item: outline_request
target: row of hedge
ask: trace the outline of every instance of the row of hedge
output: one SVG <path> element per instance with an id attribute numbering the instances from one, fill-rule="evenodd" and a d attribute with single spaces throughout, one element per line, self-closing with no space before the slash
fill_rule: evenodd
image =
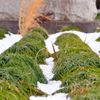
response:
<path id="1" fill-rule="evenodd" d="M 32 95 L 41 95 L 45 94 L 43 93 L 37 89 L 36 90 L 37 81 L 44 83 L 46 83 L 47 82 L 40 68 L 38 63 L 43 63 L 45 58 L 45 57 L 49 56 L 45 48 L 44 39 L 46 39 L 48 36 L 47 32 L 44 29 L 40 28 L 34 28 L 31 32 L 24 36 L 22 40 L 21 40 L 17 43 L 7 50 L 1 55 L 0 56 L 0 100 L 28 100 L 29 96 Z"/>
<path id="2" fill-rule="evenodd" d="M 100 94 L 99 96 L 100 90 L 100 58 L 93 52 L 92 51 L 85 43 L 83 43 L 79 37 L 73 34 L 65 34 L 58 37 L 58 38 L 56 42 L 57 46 L 58 44 L 60 48 L 60 50 L 56 55 L 57 57 L 55 61 L 54 74 L 55 74 L 53 79 L 56 80 L 61 80 L 63 84 L 62 85 L 64 88 L 56 92 L 64 92 L 69 93 L 70 96 L 72 100 L 99 100 L 100 98 Z"/>

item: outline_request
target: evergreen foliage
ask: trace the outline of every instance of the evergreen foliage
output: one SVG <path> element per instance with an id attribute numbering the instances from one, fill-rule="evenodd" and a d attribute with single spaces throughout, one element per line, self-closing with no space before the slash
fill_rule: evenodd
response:
<path id="1" fill-rule="evenodd" d="M 37 28 L 39 29 L 33 30 L 31 32 L 27 34 L 17 43 L 7 50 L 1 55 L 0 56 L 0 94 L 1 92 L 0 97 L 3 100 L 12 100 L 10 99 L 17 100 L 28 100 L 29 96 L 32 95 L 46 95 L 35 87 L 37 87 L 37 83 L 38 81 L 44 83 L 48 82 L 47 81 L 44 76 L 39 66 L 39 63 L 43 63 L 45 58 L 49 56 L 49 55 L 45 47 L 44 40 L 46 38 L 48 38 L 44 36 L 48 34 L 43 31 L 44 30 Z"/>
<path id="2" fill-rule="evenodd" d="M 100 59 L 86 44 L 81 41 L 79 37 L 73 34 L 65 34 L 57 38 L 56 44 L 59 45 L 60 49 L 60 50 L 57 54 L 57 59 L 55 61 L 54 74 L 55 74 L 53 79 L 60 80 L 62 81 L 63 85 L 61 86 L 65 87 L 59 91 L 69 93 L 72 99 L 73 100 L 99 100 L 100 98 L 99 91 L 100 93 L 99 87 L 100 89 Z"/>
<path id="3" fill-rule="evenodd" d="M 81 29 L 77 26 L 71 25 L 69 26 L 65 26 L 60 30 L 61 32 L 66 31 L 73 31 L 71 30 L 76 31 L 81 31 Z"/>

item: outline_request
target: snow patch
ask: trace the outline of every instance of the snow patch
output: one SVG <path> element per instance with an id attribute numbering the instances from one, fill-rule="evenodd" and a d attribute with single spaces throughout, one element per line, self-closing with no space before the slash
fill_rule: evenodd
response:
<path id="1" fill-rule="evenodd" d="M 58 94 L 47 96 L 49 97 L 40 97 L 32 96 L 31 95 L 30 100 L 70 100 L 70 98 L 66 95 L 68 94 L 60 93 L 56 93 Z"/>
<path id="2" fill-rule="evenodd" d="M 0 55 L 2 53 L 13 45 L 17 42 L 21 40 L 22 38 L 22 36 L 17 34 L 9 33 L 10 34 L 6 34 L 5 37 L 6 38 L 1 39 L 0 42 Z"/>
<path id="3" fill-rule="evenodd" d="M 67 94 L 63 93 L 57 93 L 55 94 L 55 92 L 63 88 L 64 87 L 61 87 L 62 82 L 61 81 L 57 81 L 53 80 L 52 79 L 54 75 L 53 72 L 54 62 L 54 58 L 50 57 L 51 58 L 48 58 L 45 60 L 46 64 L 44 65 L 40 65 L 40 67 L 43 72 L 43 73 L 45 76 L 48 82 L 47 84 L 42 84 L 44 83 L 37 82 L 37 88 L 43 92 L 49 95 L 46 97 L 42 97 L 44 96 L 40 97 L 42 96 L 35 97 L 37 96 L 32 96 L 31 95 L 30 100 L 52 100 L 50 99 L 55 100 L 70 100 L 70 99 Z M 54 93 L 55 95 L 53 95 Z"/>
<path id="4" fill-rule="evenodd" d="M 51 95 L 56 92 L 56 91 L 61 89 L 61 87 L 60 87 L 62 83 L 60 82 L 62 81 L 49 81 L 48 84 L 43 84 L 38 82 L 38 89 L 49 95 Z"/>
<path id="5" fill-rule="evenodd" d="M 48 58 L 45 60 L 46 64 L 44 65 L 40 65 L 40 67 L 43 72 L 43 73 L 45 76 L 48 82 L 49 83 L 45 84 L 38 82 L 37 84 L 37 88 L 45 93 L 49 95 L 51 95 L 56 92 L 56 91 L 61 89 L 61 86 L 62 82 L 60 81 L 53 81 L 55 80 L 52 81 L 53 76 L 54 76 L 53 72 L 54 62 L 53 60 L 55 59 L 51 57 L 49 58 Z"/>

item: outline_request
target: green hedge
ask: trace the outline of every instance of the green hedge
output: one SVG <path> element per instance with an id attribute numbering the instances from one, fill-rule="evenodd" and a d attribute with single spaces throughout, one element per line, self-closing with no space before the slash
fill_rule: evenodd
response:
<path id="1" fill-rule="evenodd" d="M 44 40 L 48 37 L 45 38 L 45 35 L 48 35 L 47 34 L 46 32 L 45 34 L 45 30 L 44 33 L 43 32 L 43 30 L 41 31 L 37 28 L 37 29 L 35 32 L 36 27 L 34 30 L 34 31 L 31 32 L 24 36 L 24 37 L 21 41 L 17 43 L 4 53 L 7 53 L 5 54 L 9 53 L 24 54 L 30 56 L 38 62 L 36 63 L 44 63 L 45 58 L 49 56 L 47 49 L 46 50 L 45 45 Z M 39 31 L 38 33 L 37 31 L 38 29 Z M 44 36 L 42 35 L 42 34 L 44 34 L 44 35 Z M 41 34 L 41 32 L 43 33 Z"/>
<path id="2" fill-rule="evenodd" d="M 8 30 L 4 28 L 0 28 L 0 39 L 4 38 L 6 33 L 7 34 L 8 34 Z"/>
<path id="3" fill-rule="evenodd" d="M 62 86 L 66 88 L 59 90 L 67 93 L 69 93 L 72 99 L 73 100 L 98 100 L 100 99 L 100 95 L 99 94 L 100 90 L 97 88 L 100 88 L 100 58 L 92 51 L 91 50 L 86 44 L 81 41 L 79 37 L 73 34 L 65 34 L 57 38 L 56 44 L 59 45 L 60 49 L 60 50 L 57 54 L 57 60 L 56 58 L 55 63 L 54 74 L 55 74 L 53 79 L 60 80 L 61 80 L 63 84 Z"/>
<path id="4" fill-rule="evenodd" d="M 96 41 L 100 42 L 100 36 Z"/>
<path id="5" fill-rule="evenodd" d="M 44 35 L 48 33 L 45 33 L 41 28 L 38 32 L 36 28 L 36 32 L 35 30 L 26 35 L 17 43 L 3 53 L 0 57 L 0 79 L 1 85 L 0 87 L 6 91 L 4 91 L 0 90 L 1 94 L 0 93 L 2 100 L 10 100 L 11 96 L 14 100 L 28 100 L 29 96 L 32 95 L 45 95 L 45 94 L 36 88 L 37 82 L 38 81 L 44 83 L 46 83 L 47 82 L 39 66 L 39 63 L 43 63 L 45 58 L 49 56 L 49 55 L 45 47 L 44 40 L 46 38 L 48 38 Z M 3 82 L 6 86 L 6 81 L 7 83 L 7 85 L 5 89 L 3 83 L 2 85 Z M 14 87 L 13 89 L 11 88 Z M 9 86 L 11 87 L 8 87 Z"/>
<path id="6" fill-rule="evenodd" d="M 62 32 L 65 31 L 72 31 L 70 30 L 77 31 L 81 31 L 80 27 L 72 25 L 68 25 L 70 26 L 64 26 L 63 29 L 62 27 L 60 31 Z"/>
<path id="7" fill-rule="evenodd" d="M 36 32 L 41 34 L 45 39 L 48 38 L 48 34 L 47 30 L 43 29 L 45 28 L 39 27 L 35 27 L 37 28 L 33 28 L 31 31 L 32 33 L 36 33 Z"/>

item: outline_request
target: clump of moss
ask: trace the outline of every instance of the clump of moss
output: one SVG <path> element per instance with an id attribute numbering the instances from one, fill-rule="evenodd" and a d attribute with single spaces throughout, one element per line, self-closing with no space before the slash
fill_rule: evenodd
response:
<path id="1" fill-rule="evenodd" d="M 61 32 L 66 31 L 74 30 L 75 31 L 81 31 L 81 29 L 77 26 L 72 26 L 74 25 L 70 26 L 65 26 L 60 30 Z"/>
<path id="2" fill-rule="evenodd" d="M 99 19 L 100 21 L 100 13 L 98 13 L 96 17 L 96 19 Z"/>
<path id="3" fill-rule="evenodd" d="M 100 98 L 99 94 L 99 89 L 97 89 L 94 87 L 100 88 L 100 79 L 99 81 L 100 73 L 100 58 L 93 52 L 91 50 L 88 46 L 79 39 L 79 37 L 73 34 L 65 34 L 57 38 L 56 44 L 59 45 L 60 49 L 60 50 L 57 54 L 57 59 L 55 61 L 55 65 L 54 72 L 55 74 L 53 79 L 60 80 L 61 80 L 63 84 L 62 86 L 66 88 L 60 90 L 67 93 L 69 93 L 69 94 L 73 100 L 84 100 L 85 98 L 89 99 L 89 95 L 92 95 L 93 93 L 93 100 L 98 100 L 99 97 Z M 97 99 L 95 99 L 96 97 Z"/>
<path id="4" fill-rule="evenodd" d="M 100 36 L 96 41 L 100 42 Z"/>
<path id="5" fill-rule="evenodd" d="M 6 33 L 7 34 L 8 34 L 8 30 L 4 28 L 0 28 L 0 39 L 4 38 Z"/>

